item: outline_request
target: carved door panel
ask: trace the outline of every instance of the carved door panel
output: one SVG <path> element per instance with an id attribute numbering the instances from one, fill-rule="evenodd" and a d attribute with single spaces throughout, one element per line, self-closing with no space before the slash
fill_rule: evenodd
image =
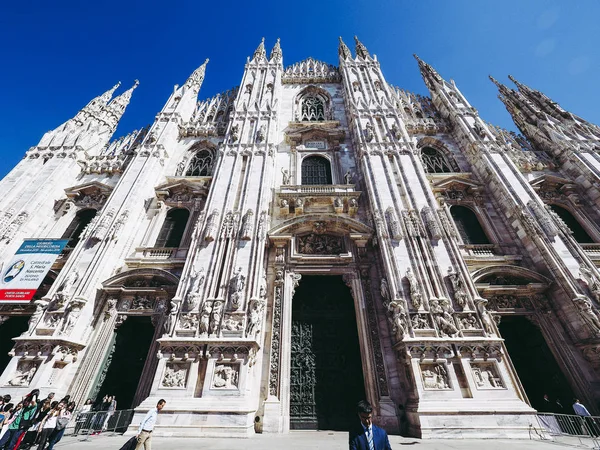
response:
<path id="1" fill-rule="evenodd" d="M 355 405 L 357 401 L 364 398 L 364 385 L 353 299 L 340 277 L 328 276 L 308 276 L 303 278 L 293 300 L 292 317 L 291 368 L 290 393 L 290 428 L 295 429 L 317 429 L 348 430 L 351 422 L 355 417 Z"/>

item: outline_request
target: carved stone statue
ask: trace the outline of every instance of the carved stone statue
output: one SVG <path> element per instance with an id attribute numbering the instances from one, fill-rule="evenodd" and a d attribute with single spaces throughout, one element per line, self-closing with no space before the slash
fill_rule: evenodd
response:
<path id="1" fill-rule="evenodd" d="M 209 331 L 211 335 L 217 334 L 219 329 L 223 307 L 223 301 L 215 301 L 213 304 Z"/>
<path id="2" fill-rule="evenodd" d="M 591 270 L 583 265 L 581 265 L 579 269 L 583 279 L 585 280 L 591 293 L 593 297 L 596 301 L 600 302 L 600 281 L 594 274 Z"/>
<path id="3" fill-rule="evenodd" d="M 351 171 L 349 170 L 348 169 L 344 175 L 344 183 L 348 185 L 353 184 L 353 175 Z"/>
<path id="4" fill-rule="evenodd" d="M 187 365 L 174 363 L 167 363 L 165 370 L 164 378 L 161 383 L 163 387 L 178 388 L 184 388 L 187 374 Z"/>
<path id="5" fill-rule="evenodd" d="M 380 289 L 381 295 L 384 300 L 388 300 L 390 298 L 389 291 L 389 287 L 386 278 L 382 278 L 381 281 L 380 285 Z"/>
<path id="6" fill-rule="evenodd" d="M 203 305 L 202 310 L 200 314 L 200 318 L 199 331 L 200 335 L 207 335 L 209 330 L 210 317 L 211 313 L 211 304 L 206 300 Z"/>
<path id="7" fill-rule="evenodd" d="M 84 299 L 76 298 L 70 302 L 67 308 L 66 315 L 64 319 L 60 334 L 65 335 L 71 334 L 70 333 L 76 324 L 76 323 L 81 313 L 81 311 L 86 302 Z"/>
<path id="8" fill-rule="evenodd" d="M 261 299 L 265 299 L 267 296 L 267 285 L 266 272 L 262 277 L 259 290 L 259 296 Z"/>
<path id="9" fill-rule="evenodd" d="M 411 268 L 409 267 L 406 272 L 406 277 L 409 283 L 411 301 L 413 306 L 418 309 L 422 306 L 422 294 L 417 280 Z"/>
<path id="10" fill-rule="evenodd" d="M 264 141 L 266 136 L 266 129 L 265 125 L 261 125 L 258 130 L 256 136 L 256 141 L 260 143 Z"/>
<path id="11" fill-rule="evenodd" d="M 246 337 L 253 338 L 260 332 L 260 328 L 261 324 L 263 311 L 264 307 L 264 300 L 260 299 L 261 300 L 253 300 L 251 303 L 249 312 L 248 317 L 248 321 L 246 329 Z"/>
<path id="12" fill-rule="evenodd" d="M 213 388 L 233 389 L 238 387 L 239 378 L 238 365 L 228 364 L 221 364 L 216 366 L 215 366 L 213 382 Z"/>
<path id="13" fill-rule="evenodd" d="M 486 307 L 487 300 L 481 298 L 476 300 L 476 306 L 480 314 L 483 323 L 484 329 L 488 335 L 495 335 L 495 331 L 492 318 L 489 312 Z"/>
<path id="14" fill-rule="evenodd" d="M 289 185 L 291 181 L 291 176 L 288 170 L 283 168 L 281 169 L 283 177 L 282 180 L 282 185 Z"/>
<path id="15" fill-rule="evenodd" d="M 242 268 L 238 266 L 238 268 L 231 280 L 230 285 L 230 294 L 231 304 L 233 309 L 238 309 L 240 305 L 241 296 L 245 286 L 245 281 L 246 277 L 242 273 Z"/>
<path id="16" fill-rule="evenodd" d="M 37 324 L 44 313 L 48 305 L 48 302 L 42 300 L 38 300 L 34 302 L 36 308 L 29 321 L 29 325 L 28 329 L 26 333 L 29 334 L 33 332 Z"/>
<path id="17" fill-rule="evenodd" d="M 39 366 L 33 361 L 24 360 L 18 362 L 16 371 L 12 378 L 6 383 L 11 386 L 24 387 L 29 385 L 35 374 Z"/>
<path id="18" fill-rule="evenodd" d="M 364 134 L 364 135 L 367 142 L 371 142 L 374 138 L 374 129 L 373 125 L 369 122 L 368 121 L 365 127 Z"/>
<path id="19" fill-rule="evenodd" d="M 476 317 L 472 314 L 470 313 L 465 316 L 461 318 L 460 317 L 459 324 L 461 329 L 468 330 L 472 330 L 477 329 L 479 328 Z"/>
<path id="20" fill-rule="evenodd" d="M 428 365 L 423 367 L 422 369 L 423 384 L 426 389 L 435 389 L 440 390 L 449 388 L 449 380 L 447 371 L 445 367 L 441 364 L 436 364 L 434 365 Z"/>
<path id="21" fill-rule="evenodd" d="M 467 295 L 465 291 L 463 282 L 459 274 L 453 271 L 451 266 L 449 269 L 448 277 L 450 280 L 453 287 L 454 293 L 454 297 L 456 302 L 461 308 L 465 307 L 467 299 Z"/>
<path id="22" fill-rule="evenodd" d="M 600 318 L 598 315 L 598 313 L 593 306 L 591 300 L 585 296 L 579 294 L 573 301 L 576 305 L 585 320 L 593 330 L 594 334 L 600 335 Z"/>
<path id="23" fill-rule="evenodd" d="M 179 310 L 180 306 L 179 301 L 171 300 L 170 303 L 170 312 L 166 319 L 165 326 L 165 335 L 168 335 L 171 331 L 175 323 Z"/>
<path id="24" fill-rule="evenodd" d="M 406 333 L 407 326 L 406 319 L 406 312 L 401 300 L 395 300 L 390 302 L 388 306 L 388 310 L 390 314 L 390 321 L 392 325 L 392 330 L 394 333 L 397 341 L 401 341 Z"/>
<path id="25" fill-rule="evenodd" d="M 186 298 L 188 309 L 190 310 L 194 309 L 197 305 L 200 298 L 199 291 L 205 280 L 204 268 L 203 267 L 198 270 L 192 269 L 190 275 L 190 280 L 188 292 Z"/>
<path id="26" fill-rule="evenodd" d="M 199 320 L 197 314 L 191 314 L 187 313 L 189 314 L 182 314 L 179 324 L 179 328 L 185 330 L 194 330 L 197 328 Z"/>

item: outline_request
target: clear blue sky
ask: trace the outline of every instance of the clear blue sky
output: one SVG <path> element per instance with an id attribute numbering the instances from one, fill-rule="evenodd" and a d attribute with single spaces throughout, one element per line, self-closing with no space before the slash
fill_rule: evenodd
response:
<path id="1" fill-rule="evenodd" d="M 311 56 L 337 65 L 337 38 L 341 35 L 352 48 L 352 37 L 356 33 L 372 54 L 377 54 L 387 81 L 410 91 L 427 94 L 412 53 L 433 65 L 446 80 L 452 78 L 485 120 L 510 128 L 515 128 L 487 77 L 489 73 L 505 83 L 509 74 L 547 94 L 565 108 L 600 125 L 598 75 L 600 67 L 600 2 L 596 0 L 557 1 L 551 0 L 451 0 L 405 1 L 397 0 L 361 1 L 323 0 L 317 2 L 259 1 L 251 2 L 223 1 L 215 2 L 193 1 L 150 2 L 61 0 L 55 1 L 4 2 L 0 10 L 0 54 L 3 62 L 0 77 L 1 108 L 0 113 L 0 176 L 4 176 L 45 132 L 68 120 L 88 101 L 120 80 L 127 89 L 137 77 L 141 82 L 115 136 L 151 123 L 175 84 L 180 84 L 208 56 L 210 60 L 200 99 L 239 85 L 245 61 L 264 36 L 269 51 L 278 36 L 281 40 L 285 66 Z"/>

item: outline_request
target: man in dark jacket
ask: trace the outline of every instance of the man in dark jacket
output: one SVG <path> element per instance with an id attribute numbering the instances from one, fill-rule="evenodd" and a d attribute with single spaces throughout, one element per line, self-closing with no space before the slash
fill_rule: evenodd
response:
<path id="1" fill-rule="evenodd" d="M 357 406 L 357 411 L 360 421 L 360 425 L 350 432 L 349 437 L 349 450 L 391 450 L 391 446 L 386 432 L 372 423 L 372 407 L 367 401 L 361 400 Z"/>

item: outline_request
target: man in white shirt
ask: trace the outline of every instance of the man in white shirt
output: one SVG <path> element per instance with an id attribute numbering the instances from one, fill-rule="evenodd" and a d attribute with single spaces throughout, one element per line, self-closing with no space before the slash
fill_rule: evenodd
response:
<path id="1" fill-rule="evenodd" d="M 153 429 L 155 425 L 157 418 L 158 414 L 164 407 L 166 403 L 165 399 L 160 399 L 157 404 L 156 408 L 149 410 L 148 412 L 142 421 L 139 428 L 137 438 L 138 443 L 134 450 L 140 450 L 144 447 L 144 450 L 151 450 L 151 440 Z"/>

